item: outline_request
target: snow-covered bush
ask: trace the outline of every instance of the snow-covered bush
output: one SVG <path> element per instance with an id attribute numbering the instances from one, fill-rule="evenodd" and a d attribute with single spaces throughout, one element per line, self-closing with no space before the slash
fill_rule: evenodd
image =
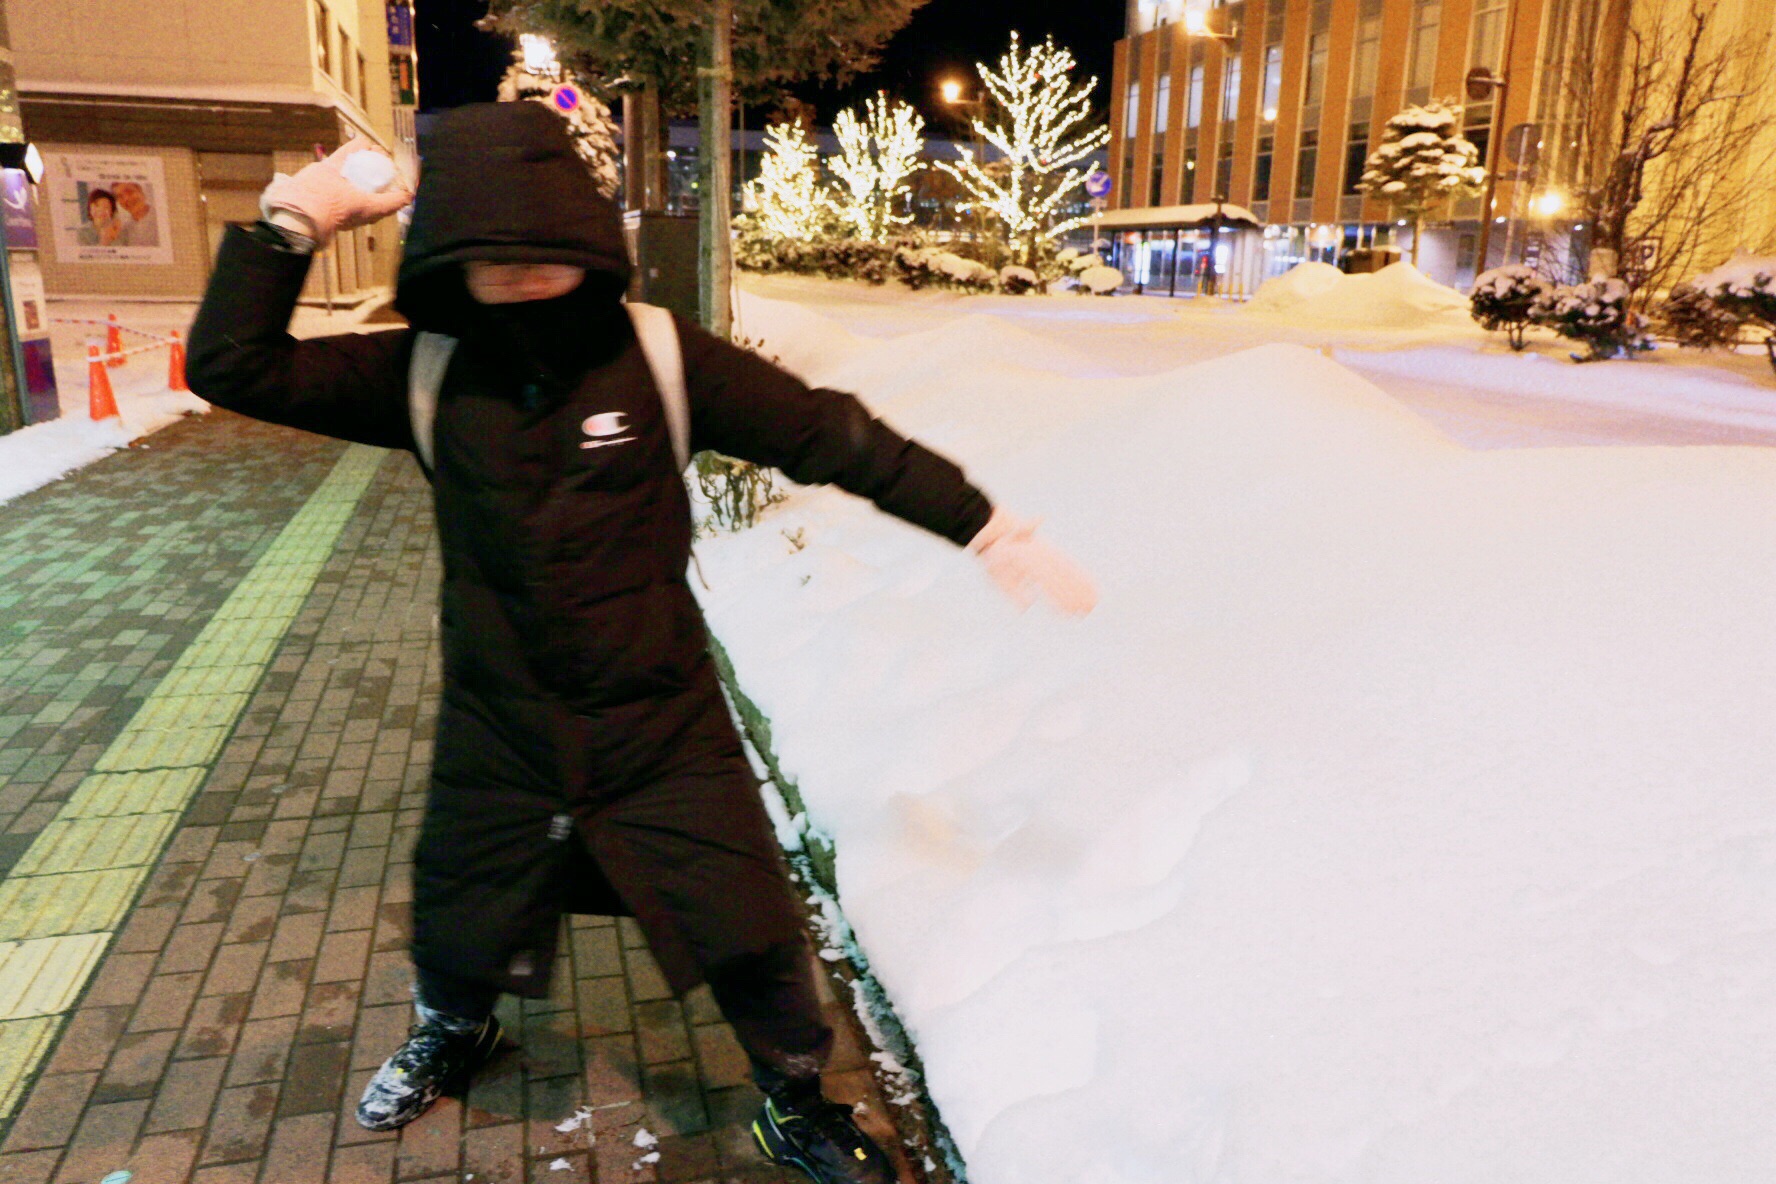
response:
<path id="1" fill-rule="evenodd" d="M 1036 272 L 1029 268 L 1016 265 L 1008 265 L 999 271 L 999 283 L 1002 291 L 1011 295 L 1021 295 L 1040 290 L 1041 282 Z"/>
<path id="2" fill-rule="evenodd" d="M 1691 284 L 1681 284 L 1673 289 L 1654 314 L 1654 324 L 1659 331 L 1685 347 L 1706 350 L 1729 348 L 1738 341 L 1741 326 L 1739 317 L 1721 306 L 1712 296 Z"/>
<path id="3" fill-rule="evenodd" d="M 1081 290 L 1097 295 L 1110 295 L 1122 286 L 1125 277 L 1118 269 L 1100 264 L 1084 268 L 1077 277 Z"/>
<path id="4" fill-rule="evenodd" d="M 1575 361 L 1605 360 L 1652 348 L 1639 316 L 1630 307 L 1631 291 L 1622 279 L 1611 277 L 1573 286 L 1558 287 L 1538 298 L 1533 309 L 1534 322 L 1552 329 L 1562 336 L 1585 344 L 1589 351 L 1586 355 L 1572 354 Z"/>
<path id="5" fill-rule="evenodd" d="M 1477 278 L 1470 297 L 1470 307 L 1473 318 L 1489 331 L 1506 331 L 1512 349 L 1521 351 L 1525 346 L 1525 331 L 1534 322 L 1532 314 L 1538 301 L 1553 287 L 1532 269 L 1521 265 L 1508 265 L 1487 271 Z"/>
<path id="6" fill-rule="evenodd" d="M 971 292 L 992 292 L 998 288 L 999 273 L 987 265 L 940 248 L 903 245 L 894 250 L 893 265 L 897 276 L 911 288 L 918 289 L 933 285 Z"/>
<path id="7" fill-rule="evenodd" d="M 1711 297 L 1723 310 L 1738 318 L 1742 326 L 1759 328 L 1766 332 L 1765 344 L 1772 366 L 1776 370 L 1776 257 L 1741 256 L 1693 281 L 1694 287 Z"/>

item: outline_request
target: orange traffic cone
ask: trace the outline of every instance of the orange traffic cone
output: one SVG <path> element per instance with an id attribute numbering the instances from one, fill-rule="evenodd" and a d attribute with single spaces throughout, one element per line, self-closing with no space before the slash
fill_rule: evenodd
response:
<path id="1" fill-rule="evenodd" d="M 107 371 L 107 364 L 102 355 L 100 344 L 96 340 L 88 343 L 89 367 L 89 414 L 93 422 L 121 417 L 119 412 Z"/>
<path id="2" fill-rule="evenodd" d="M 123 351 L 120 326 L 115 313 L 109 314 L 105 346 L 105 364 L 111 367 L 122 366 L 125 362 Z"/>
<path id="3" fill-rule="evenodd" d="M 169 344 L 169 366 L 168 389 L 172 391 L 185 392 L 189 391 L 185 375 L 186 361 L 185 350 L 179 332 L 175 330 L 171 334 Z"/>

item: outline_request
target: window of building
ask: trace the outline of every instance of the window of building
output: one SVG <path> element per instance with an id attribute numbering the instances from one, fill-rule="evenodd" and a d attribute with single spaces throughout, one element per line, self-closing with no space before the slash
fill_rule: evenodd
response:
<path id="1" fill-rule="evenodd" d="M 1407 87 L 1412 101 L 1424 101 L 1434 83 L 1437 63 L 1437 44 L 1440 32 L 1441 0 L 1417 0 L 1413 15 L 1408 58 Z"/>
<path id="2" fill-rule="evenodd" d="M 314 1 L 314 24 L 318 55 L 318 64 L 323 73 L 332 74 L 331 34 L 332 26 L 327 6 L 319 0 Z"/>
<path id="3" fill-rule="evenodd" d="M 1317 107 L 1322 102 L 1327 70 L 1330 33 L 1326 29 L 1312 33 L 1309 40 L 1304 105 L 1308 107 Z"/>
<path id="4" fill-rule="evenodd" d="M 1317 164 L 1318 138 L 1318 130 L 1304 130 L 1301 135 L 1295 183 L 1295 198 L 1310 198 L 1313 194 Z"/>
<path id="5" fill-rule="evenodd" d="M 1379 52 L 1381 36 L 1381 15 L 1378 4 L 1371 13 L 1367 4 L 1359 19 L 1357 30 L 1357 40 L 1353 68 L 1353 98 L 1373 97 L 1376 91 L 1379 63 Z"/>
<path id="6" fill-rule="evenodd" d="M 359 52 L 357 56 L 357 91 L 360 105 L 368 107 L 368 79 L 366 54 Z"/>
<path id="7" fill-rule="evenodd" d="M 1363 121 L 1350 124 L 1347 144 L 1343 193 L 1347 195 L 1358 194 L 1357 185 L 1364 171 L 1369 151 L 1369 122 Z"/>
<path id="8" fill-rule="evenodd" d="M 1163 204 L 1164 151 L 1162 143 L 1155 141 L 1150 178 L 1150 194 L 1146 204 L 1153 205 Z"/>
<path id="9" fill-rule="evenodd" d="M 1241 76 L 1242 66 L 1240 57 L 1229 55 L 1223 75 L 1223 90 L 1220 117 L 1223 122 L 1232 122 L 1238 118 L 1239 106 L 1241 95 Z"/>
<path id="10" fill-rule="evenodd" d="M 1262 99 L 1263 103 L 1262 118 L 1269 123 L 1276 119 L 1279 107 L 1282 76 L 1282 45 L 1273 43 L 1265 48 L 1265 68 Z"/>
<path id="11" fill-rule="evenodd" d="M 1168 131 L 1171 83 L 1170 75 L 1162 75 L 1158 80 L 1155 97 L 1153 119 L 1154 133 L 1156 137 L 1164 135 Z"/>
<path id="12" fill-rule="evenodd" d="M 1218 145 L 1216 168 L 1212 194 L 1223 198 L 1230 192 L 1233 166 L 1234 144 L 1231 137 L 1223 136 Z"/>
<path id="13" fill-rule="evenodd" d="M 1198 128 L 1201 124 L 1204 78 L 1204 67 L 1200 63 L 1192 66 L 1189 75 L 1186 120 L 1186 126 L 1191 129 Z"/>
<path id="14" fill-rule="evenodd" d="M 1269 200 L 1274 146 L 1274 136 L 1264 136 L 1259 139 L 1255 161 L 1253 200 L 1261 202 Z"/>
<path id="15" fill-rule="evenodd" d="M 1125 134 L 1128 139 L 1134 139 L 1137 135 L 1140 106 L 1140 85 L 1138 80 L 1129 82 L 1127 93 L 1127 100 L 1125 106 Z"/>
<path id="16" fill-rule="evenodd" d="M 1472 17 L 1469 68 L 1485 66 L 1497 73 L 1502 69 L 1504 30 L 1506 19 L 1507 0 L 1476 0 Z"/>
<path id="17" fill-rule="evenodd" d="M 349 96 L 352 92 L 352 71 L 355 60 L 351 36 L 342 28 L 338 32 L 338 41 L 340 70 L 339 75 L 341 86 Z"/>

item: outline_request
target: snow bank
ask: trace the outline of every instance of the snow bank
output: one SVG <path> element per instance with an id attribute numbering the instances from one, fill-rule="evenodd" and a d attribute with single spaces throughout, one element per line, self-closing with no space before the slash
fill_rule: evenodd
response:
<path id="1" fill-rule="evenodd" d="M 190 414 L 207 412 L 210 404 L 189 393 L 165 391 L 117 393 L 121 417 L 95 422 L 86 416 L 65 414 L 62 418 L 32 425 L 0 437 L 0 504 L 52 482 Z"/>
<path id="2" fill-rule="evenodd" d="M 1264 281 L 1247 306 L 1251 310 L 1276 314 L 1290 312 L 1300 307 L 1303 303 L 1336 287 L 1345 279 L 1345 275 L 1332 265 L 1313 261 L 1298 264 L 1283 274 Z"/>
<path id="3" fill-rule="evenodd" d="M 1327 264 L 1304 263 L 1264 284 L 1247 308 L 1260 314 L 1280 315 L 1308 323 L 1361 328 L 1417 328 L 1440 323 L 1462 323 L 1468 317 L 1468 300 L 1460 293 L 1428 279 L 1409 263 L 1399 262 L 1372 273 L 1345 275 Z M 1291 281 L 1291 277 L 1310 267 L 1315 270 Z M 1266 299 L 1274 284 L 1283 286 Z"/>
<path id="4" fill-rule="evenodd" d="M 967 332 L 808 345 L 816 381 L 845 381 L 900 425 L 954 450 L 1007 506 L 1048 517 L 1047 532 L 1099 577 L 1104 602 L 1084 623 L 1013 613 L 963 554 L 832 490 L 802 491 L 755 530 L 701 545 L 710 616 L 822 828 L 836 836 L 845 909 L 914 1036 L 975 1184 L 1351 1184 L 1568 1184 L 1586 1180 L 1759 1181 L 1775 1161 L 1776 833 L 1769 822 L 1776 617 L 1766 608 L 1776 566 L 1776 456 L 1750 449 L 1460 451 L 1355 374 L 1299 347 L 1267 346 L 1151 377 L 1085 382 L 1059 358 L 1007 374 L 999 359 L 1018 339 L 975 322 Z"/>
<path id="5" fill-rule="evenodd" d="M 1641 412 L 1762 431 L 1776 430 L 1776 409 L 1769 383 L 1704 364 L 1695 355 L 1663 351 L 1656 358 L 1596 362 L 1579 367 L 1566 358 L 1533 353 L 1485 354 L 1452 345 L 1380 351 L 1336 349 L 1336 360 L 1369 374 L 1455 383 L 1495 393 L 1584 403 L 1625 412 Z"/>

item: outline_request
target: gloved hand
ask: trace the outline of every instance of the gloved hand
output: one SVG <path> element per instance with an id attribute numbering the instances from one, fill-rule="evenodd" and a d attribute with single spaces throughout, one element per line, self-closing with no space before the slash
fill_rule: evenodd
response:
<path id="1" fill-rule="evenodd" d="M 1090 612 L 1097 602 L 1097 592 L 1091 580 L 1073 561 L 1044 540 L 1034 537 L 1040 521 L 1019 519 L 996 507 L 987 523 L 968 544 L 968 550 L 980 558 L 990 577 L 1022 610 L 1028 608 L 1041 594 L 1063 613 L 1080 617 Z"/>
<path id="2" fill-rule="evenodd" d="M 261 214 L 269 221 L 280 211 L 296 215 L 312 229 L 311 236 L 323 247 L 336 232 L 373 223 L 400 210 L 412 201 L 412 193 L 393 173 L 393 164 L 366 137 L 356 137 L 324 159 L 308 165 L 293 176 L 278 173 L 261 196 Z M 367 151 L 382 159 L 352 162 L 352 157 Z M 389 177 L 383 189 L 376 182 Z"/>

